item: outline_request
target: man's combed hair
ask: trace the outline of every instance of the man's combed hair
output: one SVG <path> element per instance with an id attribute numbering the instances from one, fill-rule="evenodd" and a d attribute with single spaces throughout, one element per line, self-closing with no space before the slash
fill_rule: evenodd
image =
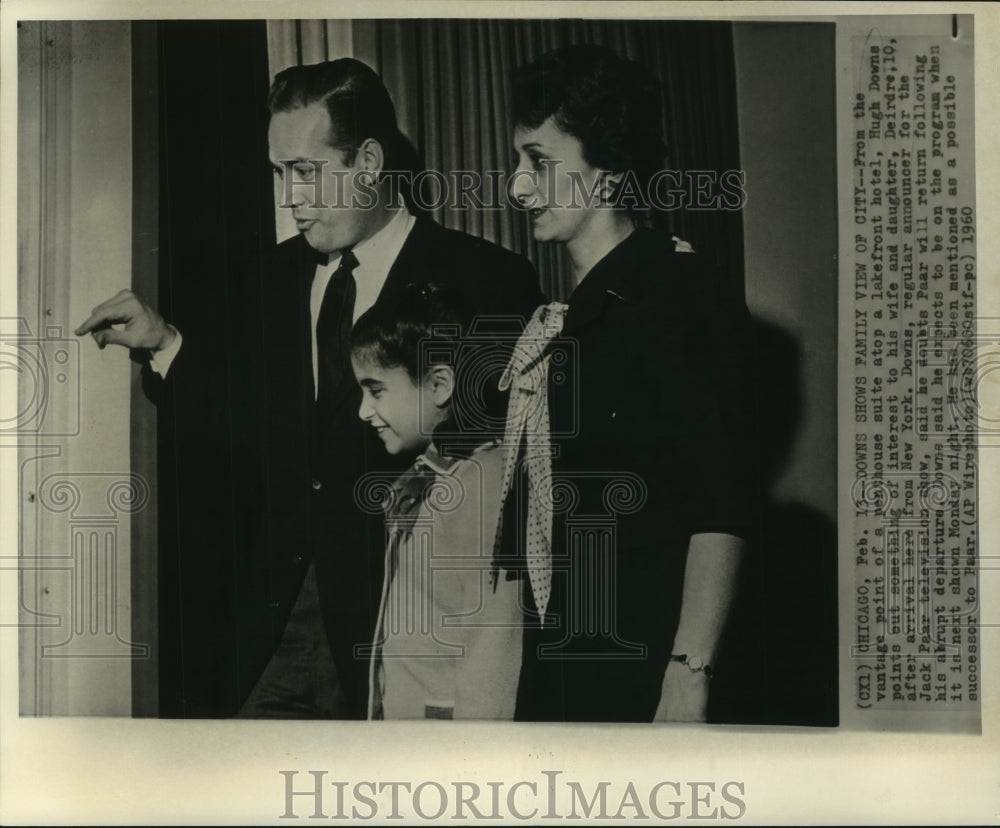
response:
<path id="1" fill-rule="evenodd" d="M 515 125 L 535 130 L 551 116 L 557 128 L 581 141 L 585 160 L 595 168 L 624 173 L 631 171 L 642 186 L 663 165 L 666 148 L 662 139 L 662 109 L 660 84 L 640 63 L 625 59 L 605 47 L 589 44 L 569 46 L 551 51 L 517 70 L 514 76 L 513 111 Z"/>
<path id="2" fill-rule="evenodd" d="M 374 139 L 382 145 L 387 170 L 412 171 L 416 163 L 416 156 L 411 144 L 399 130 L 394 105 L 386 88 L 378 74 L 364 63 L 351 57 L 309 65 L 292 66 L 277 74 L 269 92 L 268 105 L 272 115 L 306 107 L 316 103 L 323 103 L 329 113 L 331 129 L 328 139 L 330 146 L 345 153 L 347 164 L 353 163 L 356 151 L 365 140 Z"/>

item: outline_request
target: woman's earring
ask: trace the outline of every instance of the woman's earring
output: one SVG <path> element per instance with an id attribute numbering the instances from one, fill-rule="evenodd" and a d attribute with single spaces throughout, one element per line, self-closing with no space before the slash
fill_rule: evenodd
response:
<path id="1" fill-rule="evenodd" d="M 621 183 L 621 176 L 617 174 L 613 175 L 609 173 L 602 178 L 600 199 L 602 204 L 607 205 L 614 205 L 617 201 L 617 190 Z"/>
<path id="2" fill-rule="evenodd" d="M 602 205 L 606 205 L 611 202 L 613 194 L 613 183 L 609 174 L 604 174 L 601 178 L 599 193 L 599 200 Z"/>
<path id="3" fill-rule="evenodd" d="M 608 205 L 611 201 L 612 195 L 612 189 L 613 189 L 609 180 L 605 178 L 602 182 L 600 189 L 600 203 L 604 206 Z"/>

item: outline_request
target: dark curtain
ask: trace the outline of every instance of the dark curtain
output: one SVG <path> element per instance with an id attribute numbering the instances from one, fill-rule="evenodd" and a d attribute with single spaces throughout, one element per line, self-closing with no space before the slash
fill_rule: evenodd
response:
<path id="1" fill-rule="evenodd" d="M 740 168 L 732 30 L 729 22 L 590 20 L 354 20 L 354 56 L 372 65 L 381 74 L 395 101 L 401 126 L 421 152 L 427 170 L 511 170 L 510 76 L 515 68 L 548 50 L 573 43 L 598 43 L 645 64 L 663 83 L 663 127 L 668 149 L 665 168 L 683 171 L 704 170 L 719 173 Z M 552 298 L 565 298 L 567 291 L 562 246 L 535 244 L 523 215 L 515 210 L 486 211 L 445 208 L 436 211 L 436 218 L 447 226 L 480 235 L 530 257 L 540 269 L 543 290 Z M 651 214 L 652 222 L 679 235 L 741 282 L 743 272 L 742 217 L 738 211 L 678 209 Z"/>
<path id="2" fill-rule="evenodd" d="M 267 158 L 267 41 L 264 21 L 167 21 L 159 23 L 159 309 L 184 335 L 184 346 L 172 373 L 184 372 L 186 387 L 204 388 L 203 399 L 173 393 L 173 383 L 150 382 L 150 394 L 158 399 L 159 543 L 160 716 L 169 717 L 228 716 L 236 712 L 252 679 L 253 664 L 236 644 L 248 618 L 266 613 L 266 608 L 243 605 L 263 531 L 259 496 L 265 474 L 255 442 L 264 431 L 258 396 L 267 317 L 260 295 L 262 265 L 274 247 L 272 179 Z"/>

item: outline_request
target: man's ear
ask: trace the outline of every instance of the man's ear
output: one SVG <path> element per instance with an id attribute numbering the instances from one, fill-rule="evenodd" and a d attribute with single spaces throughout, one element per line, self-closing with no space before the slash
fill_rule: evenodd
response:
<path id="1" fill-rule="evenodd" d="M 383 148 L 378 140 L 371 138 L 364 141 L 357 150 L 357 164 L 372 177 L 372 183 L 377 183 L 385 164 Z"/>
<path id="2" fill-rule="evenodd" d="M 450 366 L 442 363 L 431 366 L 425 380 L 425 390 L 430 394 L 436 406 L 441 409 L 450 402 L 454 392 L 455 378 L 454 369 Z"/>

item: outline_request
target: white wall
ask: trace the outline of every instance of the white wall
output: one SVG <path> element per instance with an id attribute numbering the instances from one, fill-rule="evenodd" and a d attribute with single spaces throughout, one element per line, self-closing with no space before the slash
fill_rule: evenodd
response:
<path id="1" fill-rule="evenodd" d="M 36 370 L 21 372 L 18 441 L 20 448 L 19 478 L 21 598 L 21 713 L 31 715 L 129 715 L 131 711 L 131 657 L 141 651 L 130 645 L 130 515 L 146 503 L 146 484 L 130 474 L 129 437 L 131 363 L 127 352 L 116 347 L 101 353 L 89 337 L 78 341 L 71 331 L 89 315 L 93 305 L 131 284 L 131 78 L 129 22 L 24 22 L 19 31 L 18 280 L 21 354 Z"/>
<path id="2" fill-rule="evenodd" d="M 801 23 L 735 23 L 734 36 L 739 114 L 741 165 L 747 175 L 744 221 L 747 302 L 753 314 L 786 330 L 802 347 L 799 369 L 803 408 L 801 425 L 787 465 L 773 491 L 778 500 L 794 500 L 825 512 L 832 521 L 836 519 L 836 417 L 837 227 L 835 163 L 833 33 L 829 25 Z"/>

